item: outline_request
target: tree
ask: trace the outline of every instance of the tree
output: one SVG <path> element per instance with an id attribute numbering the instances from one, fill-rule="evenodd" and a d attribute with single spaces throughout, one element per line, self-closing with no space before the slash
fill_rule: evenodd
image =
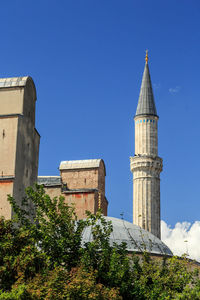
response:
<path id="1" fill-rule="evenodd" d="M 89 213 L 86 220 L 77 220 L 74 208 L 67 205 L 62 197 L 51 199 L 46 195 L 42 186 L 37 185 L 34 189 L 28 188 L 21 207 L 18 206 L 12 196 L 8 199 L 14 210 L 15 218 L 11 220 L 0 219 L 0 299 L 104 299 L 200 299 L 200 283 L 197 270 L 188 271 L 188 262 L 185 258 L 181 260 L 175 257 L 169 259 L 153 260 L 148 253 L 144 252 L 140 256 L 128 254 L 125 244 L 110 246 L 109 239 L 112 229 L 112 224 L 104 219 L 100 211 L 95 215 Z M 93 241 L 83 244 L 82 237 L 82 231 L 87 226 L 91 226 Z M 29 201 L 34 202 L 35 212 L 31 214 L 27 208 Z"/>

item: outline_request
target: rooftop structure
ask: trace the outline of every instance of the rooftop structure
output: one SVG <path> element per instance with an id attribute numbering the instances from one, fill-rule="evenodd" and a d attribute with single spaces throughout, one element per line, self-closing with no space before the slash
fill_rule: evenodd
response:
<path id="1" fill-rule="evenodd" d="M 85 160 L 61 161 L 59 169 L 60 169 L 60 176 L 38 176 L 38 184 L 43 184 L 46 192 L 51 197 L 57 197 L 61 195 L 65 198 L 66 203 L 70 204 L 75 204 L 76 213 L 78 218 L 82 218 L 86 217 L 86 209 L 95 214 L 100 207 L 104 215 L 107 215 L 107 210 L 108 202 L 105 196 L 105 178 L 106 174 L 104 161 L 101 159 L 89 159 Z"/>
<path id="2" fill-rule="evenodd" d="M 104 166 L 104 170 L 105 169 L 105 165 L 102 159 L 88 159 L 84 160 L 80 160 L 66 161 L 61 161 L 59 168 L 61 170 L 68 170 L 73 169 L 71 170 L 78 169 L 87 169 L 98 168 L 100 167 L 100 163 L 102 162 Z M 105 172 L 106 174 L 106 169 Z"/>

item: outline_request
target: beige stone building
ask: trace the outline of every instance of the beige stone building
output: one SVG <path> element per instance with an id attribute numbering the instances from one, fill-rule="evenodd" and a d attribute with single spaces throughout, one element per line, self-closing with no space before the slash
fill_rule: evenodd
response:
<path id="1" fill-rule="evenodd" d="M 135 124 L 135 156 L 130 158 L 130 167 L 133 174 L 133 223 L 150 232 L 159 238 L 160 238 L 160 173 L 162 170 L 162 159 L 158 155 L 158 117 L 155 104 L 154 99 L 151 81 L 148 64 L 148 57 L 146 54 L 146 61 L 142 81 L 138 104 L 135 117 L 134 116 Z"/>
<path id="2" fill-rule="evenodd" d="M 14 78 L 8 78 L 0 79 L 0 160 L 0 215 L 4 216 L 8 219 L 12 217 L 12 210 L 7 200 L 7 195 L 9 194 L 13 196 L 19 204 L 21 200 L 23 198 L 25 188 L 32 185 L 37 181 L 39 148 L 40 136 L 35 128 L 35 113 L 36 91 L 34 83 L 31 77 L 16 77 Z"/>
<path id="3" fill-rule="evenodd" d="M 43 184 L 46 192 L 50 197 L 58 197 L 61 195 L 65 198 L 65 202 L 69 204 L 69 205 L 74 204 L 75 206 L 76 212 L 78 219 L 86 218 L 86 210 L 87 210 L 95 214 L 100 207 L 104 215 L 107 216 L 107 210 L 108 202 L 105 196 L 105 181 L 106 171 L 104 161 L 101 159 L 91 159 L 89 160 L 85 160 L 63 161 L 60 164 L 60 176 L 38 176 L 38 184 Z"/>

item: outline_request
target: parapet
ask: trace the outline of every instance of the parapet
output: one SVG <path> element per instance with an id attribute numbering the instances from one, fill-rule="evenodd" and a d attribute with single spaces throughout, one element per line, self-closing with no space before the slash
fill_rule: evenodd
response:
<path id="1" fill-rule="evenodd" d="M 22 77 L 18 77 L 4 78 L 0 78 L 0 89 L 3 88 L 7 88 L 20 87 L 24 87 L 29 83 L 27 82 L 31 82 L 31 84 L 33 87 L 35 94 L 35 101 L 36 99 L 36 90 L 35 85 L 31 76 L 26 76 Z"/>
<path id="2" fill-rule="evenodd" d="M 61 161 L 59 168 L 61 171 L 65 170 L 86 169 L 90 169 L 99 168 L 102 163 L 103 165 L 103 166 L 105 174 L 106 176 L 106 172 L 105 165 L 103 159 L 89 159 L 85 160 L 81 160 L 65 161 Z"/>

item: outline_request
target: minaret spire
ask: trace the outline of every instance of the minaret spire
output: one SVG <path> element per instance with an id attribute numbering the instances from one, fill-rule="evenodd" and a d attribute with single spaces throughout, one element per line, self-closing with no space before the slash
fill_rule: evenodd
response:
<path id="1" fill-rule="evenodd" d="M 147 65 L 148 63 L 148 50 L 146 50 L 146 54 L 145 59 Z"/>
<path id="2" fill-rule="evenodd" d="M 136 112 L 136 116 L 139 115 L 153 115 L 157 116 L 157 113 L 154 98 L 151 80 L 148 63 L 149 58 L 148 57 L 148 50 L 146 50 L 146 54 L 145 61 L 146 61 L 144 70 L 143 75 L 142 81 L 139 98 Z"/>
<path id="3" fill-rule="evenodd" d="M 142 81 L 138 103 L 135 118 L 134 116 L 135 124 L 135 156 L 130 158 L 130 167 L 133 174 L 133 223 L 149 231 L 159 238 L 160 238 L 160 173 L 162 170 L 162 159 L 158 155 L 158 139 L 157 128 L 158 118 L 153 93 L 148 63 L 148 51 L 146 51 L 145 66 Z"/>

